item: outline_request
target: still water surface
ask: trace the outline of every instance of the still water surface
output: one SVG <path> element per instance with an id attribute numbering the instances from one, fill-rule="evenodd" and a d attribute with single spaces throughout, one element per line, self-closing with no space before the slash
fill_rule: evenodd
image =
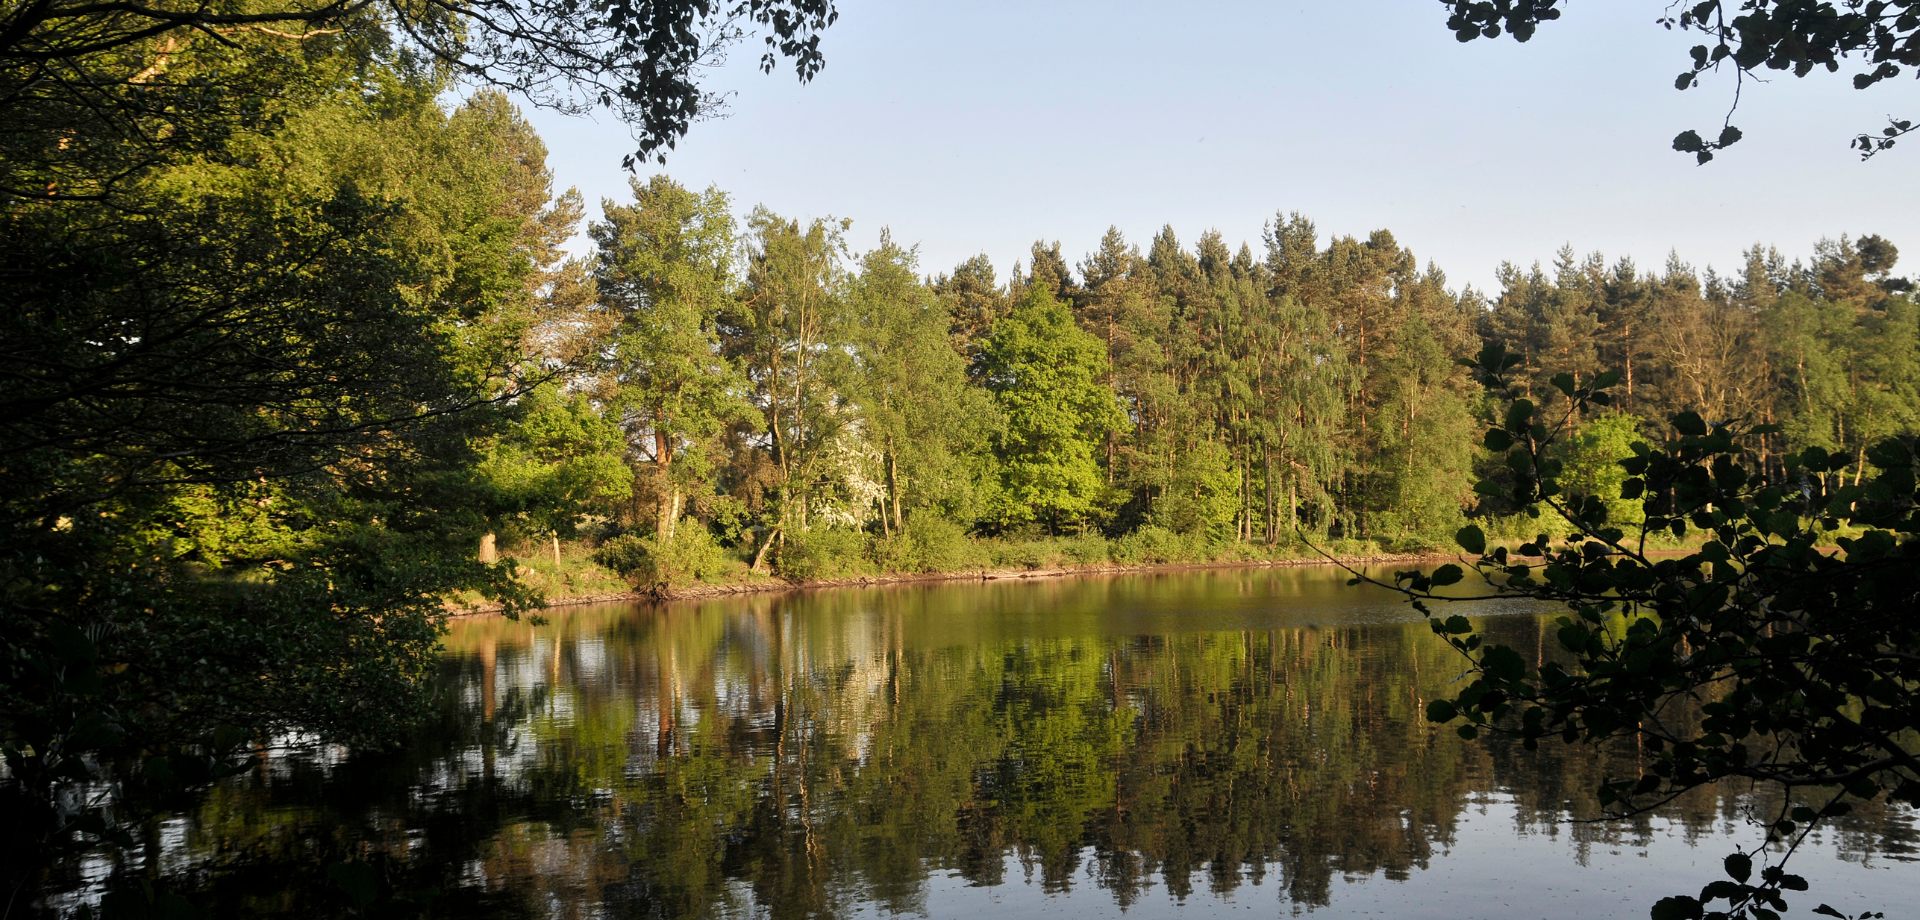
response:
<path id="1" fill-rule="evenodd" d="M 445 700 L 437 720 L 400 754 L 283 753 L 166 826 L 150 856 L 168 871 L 200 877 L 223 914 L 317 914 L 338 901 L 322 867 L 341 857 L 372 858 L 399 888 L 438 888 L 433 915 L 482 917 L 1159 916 L 1643 917 L 1653 901 L 1712 881 L 1725 854 L 1759 837 L 1747 814 L 1767 801 L 1736 789 L 1704 790 L 1627 825 L 1570 822 L 1595 813 L 1591 790 L 1604 775 L 1634 775 L 1636 752 L 1556 748 L 1534 753 L 1432 729 L 1420 713 L 1462 671 L 1460 661 L 1391 595 L 1345 587 L 1343 572 L 1315 568 L 1207 571 L 1033 581 L 920 585 L 554 611 L 541 627 L 489 618 L 455 622 L 444 661 Z M 1905 915 L 1920 898 L 1914 814 L 1865 808 L 1794 860 L 1814 886 L 1794 915 L 1820 902 Z M 1552 654 L 1535 612 L 1509 607 L 1489 621 L 1503 642 Z"/>

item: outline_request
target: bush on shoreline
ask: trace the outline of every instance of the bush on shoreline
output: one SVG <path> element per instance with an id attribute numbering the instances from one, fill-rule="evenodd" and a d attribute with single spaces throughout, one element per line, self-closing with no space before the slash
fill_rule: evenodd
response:
<path id="1" fill-rule="evenodd" d="M 874 577 L 926 576 L 975 572 L 1063 570 L 1166 565 L 1199 565 L 1321 560 L 1323 553 L 1341 559 L 1365 558 L 1404 550 L 1383 547 L 1373 541 L 1333 539 L 1315 543 L 1266 544 L 1209 540 L 1204 534 L 1182 533 L 1150 525 L 1113 539 L 1096 533 L 1062 536 L 987 537 L 970 535 L 951 521 L 931 516 L 908 522 L 902 530 L 889 535 L 873 535 L 846 529 L 823 529 L 786 537 L 767 554 L 769 572 L 756 573 L 749 568 L 755 546 L 724 547 L 698 526 L 684 526 L 664 548 L 653 537 L 626 533 L 591 546 L 589 541 L 563 544 L 560 568 L 555 568 L 551 552 L 534 545 L 508 547 L 524 583 L 553 599 L 630 591 L 664 593 L 697 585 L 737 585 L 774 577 L 794 585 Z"/>

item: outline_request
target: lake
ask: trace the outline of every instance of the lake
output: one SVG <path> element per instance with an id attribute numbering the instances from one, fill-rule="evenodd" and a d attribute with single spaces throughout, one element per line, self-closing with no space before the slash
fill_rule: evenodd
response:
<path id="1" fill-rule="evenodd" d="M 555 610 L 541 626 L 489 617 L 456 621 L 447 639 L 438 716 L 404 750 L 378 754 L 283 746 L 193 811 L 163 819 L 136 860 L 160 873 L 196 878 L 219 915 L 332 916 L 342 896 L 326 867 L 350 858 L 371 864 L 383 893 L 414 893 L 438 917 L 1183 917 L 1299 915 L 1461 918 L 1644 917 L 1653 901 L 1718 879 L 1722 857 L 1761 838 L 1749 814 L 1777 803 L 1772 792 L 1705 788 L 1628 823 L 1592 823 L 1599 780 L 1639 774 L 1639 751 L 1465 741 L 1424 721 L 1424 707 L 1462 673 L 1464 663 L 1391 593 L 1346 587 L 1342 571 L 1317 567 L 1191 571 L 1077 578 L 935 583 Z M 1911 810 L 1861 807 L 1792 861 L 1812 883 L 1793 914 L 1825 901 L 1845 910 L 1903 911 L 1920 899 L 1920 854 Z M 1552 624 L 1534 607 L 1479 608 L 1496 639 L 1550 657 Z"/>

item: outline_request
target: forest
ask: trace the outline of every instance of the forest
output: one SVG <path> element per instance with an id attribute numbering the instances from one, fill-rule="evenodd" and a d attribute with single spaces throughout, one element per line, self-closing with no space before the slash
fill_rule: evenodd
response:
<path id="1" fill-rule="evenodd" d="M 1494 406 L 1457 361 L 1493 341 L 1522 356 L 1528 394 L 1553 405 L 1552 375 L 1623 374 L 1613 411 L 1583 419 L 1561 450 L 1577 490 L 1616 502 L 1633 442 L 1659 440 L 1671 413 L 1782 427 L 1753 444 L 1762 465 L 1809 445 L 1855 457 L 1854 480 L 1866 473 L 1865 446 L 1914 425 L 1916 316 L 1891 243 L 1873 235 L 1820 241 L 1806 260 L 1756 246 L 1735 275 L 1696 269 L 1674 256 L 1657 272 L 1564 247 L 1550 267 L 1502 265 L 1496 294 L 1456 289 L 1386 232 L 1324 240 L 1305 216 L 1277 214 L 1256 249 L 1205 231 L 1189 246 L 1168 226 L 1142 247 L 1113 229 L 1077 263 L 1045 241 L 1003 275 L 983 255 L 933 274 L 885 231 L 872 252 L 850 251 L 847 221 L 787 218 L 758 206 L 745 215 L 721 189 L 696 192 L 654 175 L 589 223 L 594 253 L 556 269 L 533 329 L 553 378 L 521 401 L 480 469 L 524 502 L 501 535 L 525 559 L 570 541 L 605 566 L 653 587 L 767 571 L 796 579 L 1026 565 L 1253 559 L 1323 547 L 1349 553 L 1443 547 L 1467 517 L 1521 540 L 1539 525 L 1473 488 L 1476 477 L 1498 478 L 1501 459 L 1476 444 Z"/>

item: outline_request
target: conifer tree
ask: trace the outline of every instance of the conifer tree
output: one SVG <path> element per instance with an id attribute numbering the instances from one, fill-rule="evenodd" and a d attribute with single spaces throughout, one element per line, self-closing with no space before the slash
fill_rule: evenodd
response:
<path id="1" fill-rule="evenodd" d="M 1062 254 L 1059 242 L 1036 241 L 1031 248 L 1031 269 L 1026 283 L 1045 286 L 1058 298 L 1070 301 L 1078 291 L 1070 268 Z"/>
<path id="2" fill-rule="evenodd" d="M 1164 363 L 1163 339 L 1166 333 L 1166 316 L 1151 267 L 1115 227 L 1109 227 L 1098 250 L 1081 261 L 1080 270 L 1084 285 L 1072 305 L 1080 327 L 1104 343 L 1108 361 L 1105 383 L 1123 403 L 1130 423 L 1109 433 L 1103 448 L 1105 471 L 1109 484 L 1133 494 L 1132 514 L 1140 514 L 1148 497 L 1139 493 L 1139 472 L 1144 468 L 1141 437 L 1158 425 L 1154 385 Z M 1121 526 L 1132 526 L 1133 518 L 1122 516 Z"/>
<path id="3" fill-rule="evenodd" d="M 1757 339 L 1756 315 L 1737 306 L 1728 293 L 1714 290 L 1675 254 L 1654 286 L 1652 307 L 1659 319 L 1650 342 L 1654 361 L 1653 372 L 1649 375 L 1658 392 L 1658 402 L 1644 406 L 1648 410 L 1670 414 L 1690 410 L 1716 422 L 1759 417 L 1764 411 L 1765 350 Z"/>
<path id="4" fill-rule="evenodd" d="M 1600 298 L 1596 296 L 1598 256 L 1590 258 L 1584 263 L 1577 261 L 1570 245 L 1557 252 L 1550 280 L 1536 263 L 1526 274 L 1511 265 L 1502 265 L 1499 276 L 1503 289 L 1487 321 L 1497 336 L 1525 360 L 1523 390 L 1541 400 L 1551 400 L 1556 391 L 1547 383 L 1554 374 L 1564 372 L 1590 377 L 1599 367 Z"/>
<path id="5" fill-rule="evenodd" d="M 650 468 L 655 511 L 653 532 L 661 539 L 671 541 L 691 490 L 706 488 L 717 438 L 727 426 L 748 421 L 754 414 L 742 395 L 747 382 L 733 362 L 719 353 L 718 320 L 733 294 L 734 225 L 727 196 L 715 188 L 697 195 L 662 175 L 648 181 L 632 180 L 633 204 L 603 203 L 606 220 L 590 228 L 598 249 L 595 274 L 601 307 L 614 324 L 603 347 L 599 395 L 626 430 L 639 460 Z"/>
<path id="6" fill-rule="evenodd" d="M 1618 368 L 1622 371 L 1618 408 L 1630 412 L 1636 409 L 1636 387 L 1643 383 L 1656 322 L 1651 285 L 1639 275 L 1637 268 L 1631 259 L 1621 258 L 1595 280 L 1599 298 L 1595 305 L 1595 316 L 1598 323 L 1597 360 L 1600 367 Z M 1597 267 L 1600 257 L 1596 253 L 1589 262 Z"/>
<path id="7" fill-rule="evenodd" d="M 988 257 L 982 253 L 963 262 L 949 275 L 940 275 L 933 279 L 930 286 L 946 305 L 950 316 L 950 338 L 952 346 L 967 361 L 969 376 L 977 382 L 980 371 L 980 356 L 994 322 L 1005 312 L 1007 297 L 998 285 L 997 276 Z"/>

